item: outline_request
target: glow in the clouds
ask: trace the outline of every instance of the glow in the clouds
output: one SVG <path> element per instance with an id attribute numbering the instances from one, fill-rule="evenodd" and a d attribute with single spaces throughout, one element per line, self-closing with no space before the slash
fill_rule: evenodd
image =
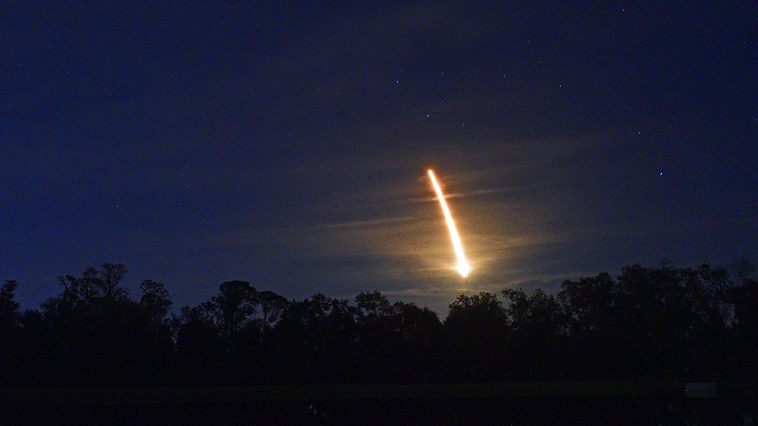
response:
<path id="1" fill-rule="evenodd" d="M 454 220 L 446 202 L 445 197 L 433 171 L 434 170 L 429 169 L 428 174 L 435 191 L 441 207 L 450 235 L 457 261 L 456 267 L 458 271 L 463 278 L 467 277 L 471 270 L 470 266 L 465 256 L 463 246 Z"/>

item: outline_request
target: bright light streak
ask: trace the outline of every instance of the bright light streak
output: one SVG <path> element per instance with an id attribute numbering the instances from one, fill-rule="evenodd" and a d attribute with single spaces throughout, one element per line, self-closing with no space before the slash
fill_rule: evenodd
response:
<path id="1" fill-rule="evenodd" d="M 467 261 L 464 252 L 463 246 L 455 224 L 454 220 L 446 202 L 445 197 L 439 184 L 438 183 L 433 170 L 429 169 L 428 174 L 435 191 L 441 207 L 450 235 L 457 261 L 457 270 L 463 278 L 466 278 L 471 270 L 470 266 Z"/>

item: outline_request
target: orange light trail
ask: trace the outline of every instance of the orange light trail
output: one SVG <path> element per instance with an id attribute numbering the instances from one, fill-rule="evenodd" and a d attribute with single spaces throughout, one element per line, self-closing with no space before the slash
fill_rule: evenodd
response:
<path id="1" fill-rule="evenodd" d="M 463 278 L 467 277 L 471 270 L 470 266 L 465 256 L 463 246 L 457 230 L 456 225 L 449 208 L 446 202 L 445 197 L 432 169 L 428 169 L 428 174 L 437 196 L 449 231 L 453 247 L 457 260 L 456 269 Z"/>

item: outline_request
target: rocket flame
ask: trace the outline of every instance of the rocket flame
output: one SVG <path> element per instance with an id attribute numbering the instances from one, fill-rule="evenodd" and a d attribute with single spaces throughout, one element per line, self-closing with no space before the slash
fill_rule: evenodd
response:
<path id="1" fill-rule="evenodd" d="M 462 243 L 456 227 L 455 222 L 446 202 L 445 197 L 439 184 L 438 183 L 433 170 L 429 169 L 428 174 L 437 196 L 449 231 L 454 250 L 457 260 L 457 270 L 463 278 L 466 278 L 471 270 L 465 256 Z"/>

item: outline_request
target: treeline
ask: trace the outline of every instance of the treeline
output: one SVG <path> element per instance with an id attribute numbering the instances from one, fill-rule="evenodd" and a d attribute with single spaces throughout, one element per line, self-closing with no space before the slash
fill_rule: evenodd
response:
<path id="1" fill-rule="evenodd" d="M 381 383 L 640 378 L 645 377 L 676 377 L 690 380 L 731 377 L 758 380 L 758 283 L 746 268 L 736 275 L 704 265 L 696 268 L 628 266 L 615 278 L 606 273 L 563 283 L 557 296 L 536 290 L 529 294 L 517 289 L 457 296 L 443 322 L 434 311 L 401 301 L 392 303 L 379 292 L 360 293 L 352 303 L 318 294 L 304 300 L 290 300 L 270 291 L 259 291 L 248 282 L 232 281 L 220 284 L 218 295 L 195 307 L 183 307 L 180 314 L 171 314 L 171 298 L 162 284 L 151 280 L 142 281 L 140 298 L 132 298 L 120 284 L 126 272 L 124 265 L 106 264 L 99 268 L 88 268 L 81 277 L 60 276 L 61 294 L 46 301 L 38 310 L 21 311 L 13 295 L 18 283 L 7 280 L 0 291 L 0 384 L 7 386 L 56 386 L 317 383 Z"/>

